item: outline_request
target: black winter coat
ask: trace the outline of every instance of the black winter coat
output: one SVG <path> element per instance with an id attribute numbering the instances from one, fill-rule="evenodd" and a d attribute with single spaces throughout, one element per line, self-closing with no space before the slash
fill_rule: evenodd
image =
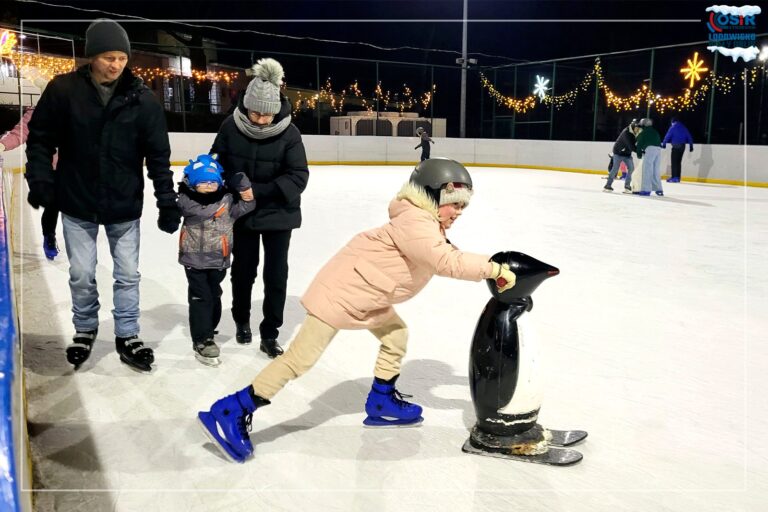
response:
<path id="1" fill-rule="evenodd" d="M 613 153 L 622 156 L 631 156 L 634 151 L 636 151 L 636 139 L 634 135 L 627 126 L 620 134 L 613 147 Z"/>
<path id="2" fill-rule="evenodd" d="M 148 175 L 153 181 L 158 206 L 174 206 L 176 198 L 170 166 L 170 147 L 163 108 L 150 89 L 126 67 L 108 104 L 103 106 L 90 76 L 89 65 L 84 65 L 75 71 L 54 77 L 39 100 L 29 124 L 26 178 L 30 184 L 42 182 L 56 183 L 58 209 L 67 215 L 99 224 L 113 224 L 137 219 L 142 215 L 144 182 L 143 169 L 145 158 Z M 52 169 L 52 155 L 58 150 L 57 170 Z"/>
<path id="3" fill-rule="evenodd" d="M 255 210 L 237 221 L 247 228 L 256 231 L 277 231 L 294 229 L 300 227 L 301 223 L 300 195 L 306 188 L 309 176 L 306 154 L 299 130 L 295 125 L 291 124 L 280 134 L 264 139 L 254 139 L 240 133 L 231 114 L 222 124 L 212 146 L 211 153 L 217 153 L 219 161 L 223 167 L 225 180 L 239 172 L 244 173 L 251 182 L 257 206 Z M 281 95 L 281 110 L 275 117 L 273 124 L 290 115 L 291 105 L 287 98 Z M 238 107 L 242 112 L 248 112 L 242 104 L 242 95 Z"/>

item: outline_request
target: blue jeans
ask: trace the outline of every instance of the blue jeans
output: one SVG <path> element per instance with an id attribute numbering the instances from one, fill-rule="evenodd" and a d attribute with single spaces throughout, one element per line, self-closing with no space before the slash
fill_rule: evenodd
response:
<path id="1" fill-rule="evenodd" d="M 619 170 L 621 162 L 624 162 L 627 168 L 627 174 L 625 184 L 625 188 L 630 189 L 629 185 L 631 181 L 631 177 L 634 170 L 634 165 L 632 157 L 619 155 L 614 153 L 613 156 L 613 162 L 606 185 L 606 187 L 610 187 L 615 179 Z"/>
<path id="2" fill-rule="evenodd" d="M 642 174 L 643 178 L 642 183 L 642 191 L 663 191 L 660 177 L 661 175 L 661 148 L 658 146 L 648 146 L 645 150 L 643 158 Z"/>
<path id="3" fill-rule="evenodd" d="M 96 278 L 98 224 L 62 214 L 62 224 L 66 249 L 70 264 L 70 276 L 69 283 L 72 299 L 73 322 L 76 332 L 95 330 L 98 326 L 98 313 L 100 308 Z M 140 275 L 138 271 L 140 232 L 140 221 L 138 220 L 104 226 L 107 236 L 113 261 L 113 294 L 114 308 L 112 312 L 115 325 L 115 335 L 119 337 L 130 337 L 139 333 L 139 291 Z"/>

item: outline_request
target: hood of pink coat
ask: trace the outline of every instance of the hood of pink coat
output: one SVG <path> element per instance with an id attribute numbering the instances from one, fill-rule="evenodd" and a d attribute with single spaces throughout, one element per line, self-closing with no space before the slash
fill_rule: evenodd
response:
<path id="1" fill-rule="evenodd" d="M 437 221 L 438 217 L 438 208 L 434 201 L 423 188 L 410 182 L 406 182 L 403 186 L 394 199 L 390 202 L 388 211 L 390 219 L 392 220 L 415 207 L 429 212 Z"/>

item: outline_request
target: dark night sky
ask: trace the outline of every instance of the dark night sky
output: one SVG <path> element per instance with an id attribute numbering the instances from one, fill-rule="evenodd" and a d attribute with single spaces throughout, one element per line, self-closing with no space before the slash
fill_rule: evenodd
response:
<path id="1" fill-rule="evenodd" d="M 155 20 L 195 20 L 218 27 L 352 42 L 357 41 L 388 47 L 404 46 L 435 49 L 443 52 L 416 50 L 385 51 L 358 44 L 325 43 L 249 33 L 229 33 L 222 30 L 204 29 L 203 36 L 217 42 L 216 63 L 243 68 L 262 56 L 275 56 L 285 66 L 287 82 L 293 87 L 314 89 L 328 78 L 336 90 L 358 80 L 365 94 L 372 95 L 376 80 L 394 93 L 407 83 L 418 96 L 434 83 L 438 86 L 434 116 L 448 118 L 448 134 L 454 136 L 458 126 L 459 76 L 456 60 L 461 50 L 463 0 L 250 1 L 238 0 L 179 1 L 173 0 L 74 1 L 48 0 L 28 2 L 14 0 L 3 2 L 0 13 L 5 24 L 18 24 L 22 19 L 27 30 L 42 29 L 76 37 L 76 55 L 82 56 L 82 39 L 88 24 L 67 22 L 107 17 L 122 21 L 115 13 Z M 705 41 L 708 33 L 704 21 L 707 7 L 716 1 L 641 1 L 469 0 L 468 51 L 481 67 L 589 55 Z M 621 91 L 633 91 L 647 75 L 649 51 L 634 61 L 636 53 L 612 59 L 611 82 Z M 656 76 L 671 76 L 673 83 L 656 83 L 664 94 L 679 90 L 677 68 L 689 49 L 664 51 L 656 64 Z M 484 96 L 476 72 L 468 77 L 467 88 L 467 125 L 476 131 L 483 125 Z M 135 49 L 148 50 L 141 42 L 155 43 L 156 23 L 124 23 Z M 570 87 L 579 82 L 593 62 L 591 58 L 558 66 L 562 87 Z M 498 87 L 508 95 L 514 84 L 509 70 L 498 72 Z M 757 33 L 768 33 L 768 11 L 757 16 Z M 406 66 L 385 63 L 377 67 L 372 61 L 393 61 L 435 66 Z M 528 87 L 533 75 L 521 77 L 521 87 Z M 329 57 L 324 59 L 289 56 L 285 53 Z M 369 61 L 352 63 L 338 57 L 350 57 Z M 225 47 L 249 50 L 245 52 L 226 52 Z M 367 24 L 362 20 L 400 20 Z M 204 20 L 252 20 L 226 23 Z M 591 126 L 592 113 L 587 120 L 576 125 Z M 425 21 L 409 22 L 404 20 L 454 20 L 450 22 Z M 69 43 L 64 43 L 65 54 L 71 51 Z M 33 19 L 58 20 L 53 22 L 37 22 Z M 66 3 L 87 11 L 67 8 Z M 471 20 L 497 20 L 491 23 Z M 625 62 L 619 70 L 617 61 Z M 527 70 L 535 74 L 535 66 Z"/>
<path id="2" fill-rule="evenodd" d="M 355 21 L 336 23 L 318 21 L 324 19 L 373 20 L 378 19 L 462 19 L 463 0 L 315 1 L 252 1 L 232 0 L 200 1 L 127 0 L 119 2 L 45 0 L 49 4 L 70 4 L 83 9 L 93 9 L 154 19 L 247 19 L 318 20 L 313 22 L 269 22 L 221 23 L 223 27 L 350 41 L 363 41 L 382 46 L 411 46 L 461 52 L 461 23 L 408 23 L 404 22 L 366 23 Z M 474 23 L 470 21 L 468 34 L 469 52 L 508 57 L 503 59 L 477 55 L 481 65 L 495 65 L 521 60 L 538 60 L 704 40 L 707 34 L 703 23 L 637 21 L 579 23 L 571 20 L 554 23 L 519 22 Z M 469 19 L 512 19 L 565 20 L 588 19 L 618 20 L 685 19 L 703 19 L 706 7 L 716 2 L 710 1 L 564 1 L 530 0 L 498 1 L 469 0 Z M 438 64 L 452 64 L 457 55 L 413 50 L 381 51 L 364 46 L 299 41 L 249 34 L 233 34 L 212 30 L 206 33 L 211 38 L 242 48 L 265 48 L 276 51 Z M 107 15 L 102 12 L 83 12 L 68 8 L 15 1 L 3 8 L 3 20 L 94 18 Z M 30 22 L 26 26 L 82 34 L 84 26 Z M 758 32 L 765 32 L 767 14 L 759 17 Z"/>

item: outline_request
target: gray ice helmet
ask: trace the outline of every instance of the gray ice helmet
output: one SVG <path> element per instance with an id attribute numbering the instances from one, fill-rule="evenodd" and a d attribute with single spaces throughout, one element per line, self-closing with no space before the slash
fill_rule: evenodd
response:
<path id="1" fill-rule="evenodd" d="M 424 160 L 418 164 L 412 173 L 410 178 L 411 182 L 424 188 L 438 206 L 455 202 L 461 202 L 467 205 L 472 194 L 473 183 L 470 174 L 464 166 L 455 160 L 441 157 Z"/>
<path id="2" fill-rule="evenodd" d="M 649 118 L 643 118 L 639 121 L 638 125 L 643 128 L 647 127 L 651 127 L 653 124 L 652 120 Z"/>

